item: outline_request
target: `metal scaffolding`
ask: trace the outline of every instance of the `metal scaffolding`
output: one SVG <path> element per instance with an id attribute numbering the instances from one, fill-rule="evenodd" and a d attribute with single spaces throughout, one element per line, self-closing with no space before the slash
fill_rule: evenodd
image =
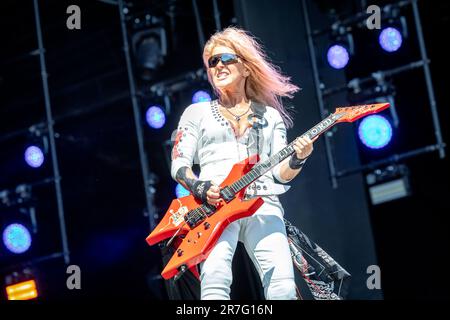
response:
<path id="1" fill-rule="evenodd" d="M 329 98 L 334 94 L 348 90 L 356 80 L 361 84 L 377 81 L 381 77 L 390 77 L 395 74 L 401 73 L 418 68 L 422 68 L 424 73 L 430 109 L 433 123 L 436 142 L 435 144 L 393 155 L 384 159 L 372 162 L 367 165 L 344 169 L 336 168 L 334 157 L 331 144 L 332 139 L 332 135 L 325 135 L 325 147 L 331 182 L 333 189 L 338 187 L 337 179 L 382 165 L 396 162 L 423 154 L 438 151 L 441 159 L 445 158 L 445 149 L 446 145 L 442 137 L 439 121 L 438 113 L 429 65 L 430 61 L 428 57 L 424 40 L 419 12 L 416 0 L 398 1 L 390 6 L 402 7 L 411 6 L 413 11 L 414 19 L 420 51 L 421 60 L 389 70 L 378 71 L 365 78 L 357 79 L 352 79 L 345 84 L 330 88 L 326 88 L 320 81 L 320 74 L 318 64 L 316 58 L 316 48 L 314 44 L 314 38 L 327 34 L 332 28 L 331 26 L 318 30 L 312 30 L 307 2 L 306 0 L 302 0 L 303 10 L 304 16 L 311 62 L 313 70 L 317 101 L 318 101 L 320 114 L 322 119 L 326 116 L 326 110 L 324 101 Z M 363 21 L 368 18 L 368 14 L 364 12 L 359 12 L 348 18 L 339 22 L 343 25 L 349 25 Z"/>
<path id="2" fill-rule="evenodd" d="M 52 114 L 52 110 L 48 82 L 48 76 L 45 57 L 45 50 L 42 33 L 38 0 L 33 1 L 38 48 L 35 52 L 39 57 L 42 83 L 45 106 L 46 121 L 35 125 L 32 128 L 42 127 L 47 129 L 49 145 L 49 151 L 51 156 L 52 170 L 52 176 L 33 182 L 26 184 L 32 187 L 54 183 L 60 234 L 62 247 L 62 251 L 35 257 L 29 260 L 2 268 L 2 272 L 8 272 L 22 266 L 37 264 L 52 259 L 63 258 L 65 264 L 70 264 L 70 254 L 67 236 L 64 208 L 61 183 L 61 177 L 59 168 L 57 151 L 56 147 L 54 127 L 55 120 Z M 30 130 L 30 129 L 24 129 L 5 135 L 0 141 L 4 141 L 22 134 Z"/>

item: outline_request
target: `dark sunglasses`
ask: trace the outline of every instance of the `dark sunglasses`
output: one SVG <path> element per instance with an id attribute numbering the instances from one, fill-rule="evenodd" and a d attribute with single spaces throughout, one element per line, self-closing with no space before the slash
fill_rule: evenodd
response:
<path id="1" fill-rule="evenodd" d="M 220 61 L 221 61 L 223 65 L 227 65 L 235 63 L 239 62 L 238 61 L 239 56 L 235 54 L 229 53 L 221 53 L 223 54 L 218 54 L 210 57 L 208 60 L 208 67 L 211 68 L 216 67 L 219 62 Z"/>

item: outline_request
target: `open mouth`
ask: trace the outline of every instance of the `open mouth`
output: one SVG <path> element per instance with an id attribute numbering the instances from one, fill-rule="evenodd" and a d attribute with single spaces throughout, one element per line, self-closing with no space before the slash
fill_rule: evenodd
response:
<path id="1" fill-rule="evenodd" d="M 229 74 L 225 72 L 221 72 L 219 73 L 218 73 L 216 77 L 219 79 L 223 79 L 227 77 L 228 75 Z"/>

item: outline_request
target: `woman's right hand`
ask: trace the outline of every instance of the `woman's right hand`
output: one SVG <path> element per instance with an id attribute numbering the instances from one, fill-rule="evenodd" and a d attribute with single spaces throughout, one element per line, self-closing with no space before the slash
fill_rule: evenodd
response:
<path id="1" fill-rule="evenodd" d="M 220 201 L 220 188 L 211 181 L 210 180 L 204 181 L 206 180 L 198 180 L 194 182 L 194 183 L 191 191 L 196 198 L 200 200 L 204 203 L 207 203 L 212 205 L 217 206 Z"/>
<path id="2" fill-rule="evenodd" d="M 215 185 L 211 185 L 211 186 L 207 192 L 206 194 L 207 202 L 212 205 L 217 206 L 218 206 L 221 201 L 220 194 L 220 189 L 219 187 Z"/>

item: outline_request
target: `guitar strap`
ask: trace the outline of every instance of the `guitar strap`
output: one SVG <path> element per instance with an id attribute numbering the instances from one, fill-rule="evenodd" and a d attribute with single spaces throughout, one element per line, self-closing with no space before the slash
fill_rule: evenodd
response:
<path id="1" fill-rule="evenodd" d="M 264 139 L 263 129 L 268 126 L 268 119 L 264 116 L 268 108 L 263 104 L 251 101 L 251 105 L 252 113 L 248 116 L 248 120 L 251 125 L 251 129 L 249 131 L 249 136 L 247 142 L 247 148 L 248 156 L 256 154 L 260 154 L 260 160 L 265 160 L 262 156 L 263 147 L 265 142 Z M 285 193 L 286 191 L 290 189 L 289 185 L 282 184 L 278 184 L 272 181 L 268 186 L 268 191 L 262 191 L 250 190 L 246 193 L 246 197 L 250 197 L 257 194 L 267 194 L 276 195 Z"/>
<path id="2" fill-rule="evenodd" d="M 268 125 L 268 123 L 263 114 L 266 112 L 266 107 L 259 103 L 252 101 L 250 106 L 252 113 L 248 116 L 248 120 L 251 126 L 251 127 L 247 141 L 247 148 L 249 155 L 260 154 L 260 152 L 263 148 L 264 142 L 264 138 L 262 133 L 262 129 Z"/>

